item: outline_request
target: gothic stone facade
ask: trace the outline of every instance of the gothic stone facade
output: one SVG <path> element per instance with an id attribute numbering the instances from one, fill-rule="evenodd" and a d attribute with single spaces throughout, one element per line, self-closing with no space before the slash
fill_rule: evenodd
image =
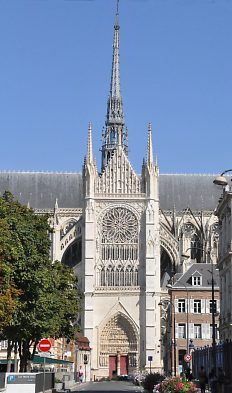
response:
<path id="1" fill-rule="evenodd" d="M 140 176 L 135 173 L 128 158 L 127 130 L 124 123 L 122 99 L 120 91 L 119 50 L 119 27 L 117 14 L 114 28 L 113 57 L 110 92 L 107 108 L 107 114 L 102 143 L 102 167 L 99 175 L 93 155 L 91 124 L 88 133 L 88 145 L 82 173 L 20 173 L 4 172 L 0 173 L 0 192 L 11 191 L 19 201 L 35 209 L 38 214 L 49 212 L 54 232 L 52 236 L 51 258 L 72 266 L 79 278 L 79 284 L 83 294 L 83 311 L 78 318 L 83 334 L 90 340 L 92 373 L 96 377 L 127 373 L 138 368 L 150 367 L 150 361 L 153 370 L 160 370 L 162 363 L 159 345 L 160 335 L 160 308 L 158 304 L 168 280 L 176 272 L 183 270 L 181 254 L 188 250 L 191 262 L 202 262 L 204 258 L 196 247 L 214 250 L 214 256 L 216 260 L 218 239 L 217 228 L 217 220 L 213 213 L 218 197 L 213 185 L 213 175 L 160 175 L 157 163 L 153 160 L 152 137 L 151 125 L 148 129 L 148 140 L 147 157 L 143 163 Z"/>

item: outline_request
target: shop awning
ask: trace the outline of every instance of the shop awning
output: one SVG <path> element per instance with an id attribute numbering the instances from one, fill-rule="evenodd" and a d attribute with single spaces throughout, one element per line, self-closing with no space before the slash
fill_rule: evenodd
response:
<path id="1" fill-rule="evenodd" d="M 65 360 L 52 358 L 51 357 L 41 356 L 35 355 L 32 361 L 33 364 L 44 364 L 44 361 L 47 364 L 59 364 L 68 365 L 73 364 L 73 362 Z"/>

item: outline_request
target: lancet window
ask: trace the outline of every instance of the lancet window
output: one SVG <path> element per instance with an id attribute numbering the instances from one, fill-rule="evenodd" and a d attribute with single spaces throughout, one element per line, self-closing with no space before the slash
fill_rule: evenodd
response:
<path id="1" fill-rule="evenodd" d="M 97 275 L 98 286 L 109 286 L 113 287 L 126 286 L 138 286 L 138 220 L 134 213 L 128 209 L 121 207 L 117 207 L 107 211 L 102 220 L 101 257 L 101 262 L 98 268 L 98 277 Z"/>

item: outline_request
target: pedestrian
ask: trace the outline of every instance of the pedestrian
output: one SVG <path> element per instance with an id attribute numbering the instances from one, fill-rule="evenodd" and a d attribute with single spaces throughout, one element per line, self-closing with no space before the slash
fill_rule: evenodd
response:
<path id="1" fill-rule="evenodd" d="M 218 391 L 219 393 L 223 393 L 224 391 L 225 375 L 221 367 L 219 367 L 218 370 Z"/>
<path id="2" fill-rule="evenodd" d="M 217 380 L 216 371 L 214 367 L 210 372 L 209 375 L 209 383 L 211 391 L 211 393 L 217 393 Z"/>
<path id="3" fill-rule="evenodd" d="M 79 371 L 79 383 L 81 384 L 83 381 L 83 375 L 84 375 L 83 371 L 82 366 L 80 366 Z"/>
<path id="4" fill-rule="evenodd" d="M 203 366 L 200 367 L 199 376 L 199 383 L 200 385 L 201 393 L 205 393 L 206 385 L 208 382 L 208 378 L 205 370 Z"/>
<path id="5" fill-rule="evenodd" d="M 192 372 L 191 374 L 191 369 L 188 367 L 185 372 L 186 380 L 188 381 L 192 381 L 194 378 Z"/>

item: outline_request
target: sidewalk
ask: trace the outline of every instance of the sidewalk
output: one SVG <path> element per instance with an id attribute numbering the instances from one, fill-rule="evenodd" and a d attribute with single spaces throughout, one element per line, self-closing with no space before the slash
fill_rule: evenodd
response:
<path id="1" fill-rule="evenodd" d="M 78 381 L 77 383 L 75 383 L 71 388 L 70 386 L 71 391 L 78 390 L 84 386 L 86 386 L 92 382 L 84 382 L 80 384 Z M 44 392 L 46 393 L 52 393 L 52 389 L 49 389 Z"/>

